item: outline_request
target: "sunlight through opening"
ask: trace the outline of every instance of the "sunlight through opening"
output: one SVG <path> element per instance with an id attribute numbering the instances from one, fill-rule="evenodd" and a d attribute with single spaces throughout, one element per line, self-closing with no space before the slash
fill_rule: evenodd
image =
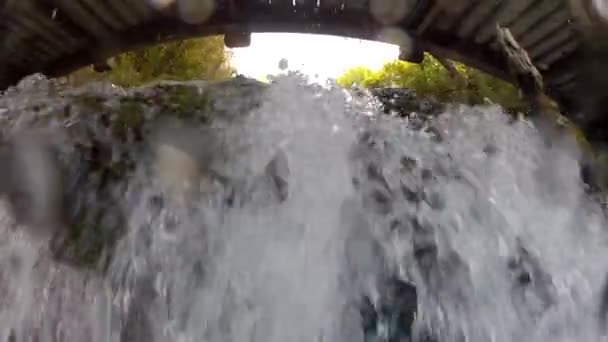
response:
<path id="1" fill-rule="evenodd" d="M 349 68 L 363 66 L 373 69 L 379 69 L 384 64 L 397 58 L 399 54 L 399 46 L 378 42 L 324 35 L 281 33 L 261 33 L 252 35 L 250 47 L 232 49 L 233 56 L 232 63 L 239 73 L 245 76 L 263 80 L 269 75 L 284 73 L 288 71 L 298 71 L 306 75 L 312 80 L 322 82 L 328 79 L 336 78 Z M 282 72 L 279 63 L 282 59 L 287 60 L 289 67 Z"/>

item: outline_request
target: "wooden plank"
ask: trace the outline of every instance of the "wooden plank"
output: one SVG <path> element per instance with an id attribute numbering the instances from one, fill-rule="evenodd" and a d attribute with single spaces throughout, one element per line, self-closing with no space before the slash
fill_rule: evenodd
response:
<path id="1" fill-rule="evenodd" d="M 343 11 L 345 7 L 345 1 L 343 0 L 320 0 L 320 10 L 323 12 L 327 12 L 338 13 Z"/>
<path id="2" fill-rule="evenodd" d="M 405 19 L 403 23 L 404 29 L 408 30 L 412 30 L 420 24 L 424 18 L 423 18 L 426 14 L 426 12 L 430 10 L 432 5 L 431 2 L 434 0 L 414 0 L 414 4 L 410 6 L 410 10 Z"/>
<path id="3" fill-rule="evenodd" d="M 436 20 L 432 25 L 440 30 L 449 31 L 453 30 L 457 31 L 459 26 L 464 20 L 475 8 L 481 4 L 481 0 L 452 0 L 448 2 L 448 0 L 441 0 L 445 2 L 441 12 L 441 20 Z"/>
<path id="4" fill-rule="evenodd" d="M 457 34 L 460 38 L 468 38 L 474 31 L 491 13 L 495 9 L 500 5 L 500 1 L 492 0 L 484 0 L 477 6 L 473 10 L 464 20 L 458 29 Z"/>
<path id="5" fill-rule="evenodd" d="M 111 38 L 111 31 L 109 27 L 97 17 L 93 14 L 80 2 L 82 0 L 57 0 L 56 2 L 59 10 L 67 14 L 75 23 L 89 34 L 97 39 L 104 40 Z"/>
<path id="6" fill-rule="evenodd" d="M 88 9 L 91 14 L 95 16 L 98 20 L 104 23 L 108 27 L 115 31 L 119 31 L 125 27 L 125 25 L 107 5 L 109 1 L 105 0 L 79 0 L 82 5 Z"/>
<path id="7" fill-rule="evenodd" d="M 128 1 L 122 0 L 108 0 L 108 6 L 112 8 L 117 15 L 119 20 L 123 23 L 129 26 L 134 26 L 141 22 L 144 18 L 140 15 L 135 7 L 133 7 L 133 4 Z"/>
<path id="8" fill-rule="evenodd" d="M 510 23 L 524 12 L 527 8 L 531 6 L 533 2 L 530 0 L 502 0 L 500 7 L 495 16 L 495 20 L 489 21 L 479 30 L 475 37 L 475 42 L 479 44 L 484 44 L 496 37 L 496 30 L 495 26 L 497 22 L 502 26 L 509 26 Z"/>
<path id="9" fill-rule="evenodd" d="M 555 32 L 559 28 L 564 26 L 569 25 L 568 23 L 570 16 L 568 12 L 564 10 L 559 10 L 551 15 L 548 19 L 544 21 L 539 25 L 535 27 L 520 38 L 521 44 L 527 49 L 543 40 L 548 35 Z"/>
<path id="10" fill-rule="evenodd" d="M 287 9 L 295 8 L 296 5 L 293 5 L 299 1 L 297 0 L 269 0 L 270 6 L 273 9 L 279 10 L 279 11 Z"/>
<path id="11" fill-rule="evenodd" d="M 519 41 L 522 36 L 531 29 L 536 30 L 536 25 L 540 20 L 553 12 L 561 5 L 561 1 L 551 0 L 545 0 L 536 4 L 520 16 L 513 23 L 510 27 L 511 32 L 518 41 Z"/>
<path id="12" fill-rule="evenodd" d="M 39 26 L 34 25 L 29 19 L 28 21 L 26 16 L 18 16 L 20 17 L 11 18 L 10 24 L 14 27 L 18 27 L 23 30 L 28 32 L 28 35 L 36 38 L 46 49 L 51 50 L 57 51 L 59 53 L 64 52 L 68 52 L 65 46 L 61 44 L 60 40 L 49 31 L 45 30 L 41 30 Z"/>
<path id="13" fill-rule="evenodd" d="M 319 8 L 320 4 L 319 0 L 291 0 L 296 10 L 301 9 L 312 11 Z"/>
<path id="14" fill-rule="evenodd" d="M 71 34 L 61 29 L 60 23 L 56 19 L 56 13 L 51 8 L 45 12 L 43 6 L 44 2 L 40 1 L 26 0 L 13 8 L 7 21 L 18 23 L 34 33 L 40 35 L 42 40 L 46 37 L 56 43 L 57 48 L 61 49 L 61 46 L 66 46 L 74 43 Z"/>
<path id="15" fill-rule="evenodd" d="M 574 79 L 576 78 L 577 74 L 576 72 L 566 72 L 564 73 L 558 77 L 550 79 L 546 77 L 545 78 L 547 81 L 549 83 L 556 86 L 570 82 Z"/>
<path id="16" fill-rule="evenodd" d="M 34 5 L 30 6 L 23 17 L 30 20 L 45 29 L 49 30 L 58 36 L 60 42 L 67 46 L 79 46 L 93 38 L 88 32 L 74 22 L 69 14 L 63 11 L 55 5 L 55 0 L 36 0 Z"/>
<path id="17" fill-rule="evenodd" d="M 541 64 L 549 66 L 554 63 L 558 60 L 563 58 L 571 54 L 577 50 L 580 45 L 579 39 L 573 39 L 555 49 L 552 50 L 548 53 L 538 59 L 538 64 Z"/>
<path id="18" fill-rule="evenodd" d="M 419 36 L 423 35 L 429 28 L 435 20 L 439 15 L 441 11 L 441 7 L 439 4 L 435 3 L 431 8 L 424 18 L 421 23 L 416 29 L 416 34 Z"/>
<path id="19" fill-rule="evenodd" d="M 573 38 L 574 38 L 574 32 L 568 27 L 567 27 L 536 45 L 530 48 L 529 53 L 531 58 L 536 59 L 542 55 L 552 50 L 558 49 L 560 45 Z"/>
<path id="20" fill-rule="evenodd" d="M 370 8 L 370 1 L 368 0 L 344 0 L 344 10 L 347 11 L 365 11 L 367 12 Z M 389 0 L 387 1 L 391 1 L 393 0 Z"/>
<path id="21" fill-rule="evenodd" d="M 144 21 L 154 16 L 155 12 L 156 12 L 152 7 L 149 1 L 135 0 L 124 0 L 129 6 L 130 8 L 134 9 L 141 21 Z"/>
<path id="22" fill-rule="evenodd" d="M 29 53 L 27 44 L 25 44 L 26 38 L 23 31 L 20 31 L 14 27 L 11 27 L 10 33 L 5 36 L 2 42 L 2 52 L 5 57 L 8 57 L 8 64 L 12 64 L 21 68 L 36 66 L 39 61 L 35 59 L 35 56 Z"/>

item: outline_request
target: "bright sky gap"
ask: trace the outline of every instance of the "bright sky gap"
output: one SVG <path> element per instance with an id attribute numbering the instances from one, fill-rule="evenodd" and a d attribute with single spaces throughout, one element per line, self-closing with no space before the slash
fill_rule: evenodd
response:
<path id="1" fill-rule="evenodd" d="M 252 35 L 250 47 L 232 49 L 233 53 L 232 63 L 239 73 L 252 78 L 263 79 L 268 75 L 280 73 L 279 61 L 284 58 L 288 60 L 288 69 L 300 71 L 311 79 L 322 82 L 329 78 L 335 78 L 351 67 L 360 66 L 365 66 L 371 69 L 378 69 L 385 63 L 397 58 L 399 53 L 398 46 L 384 43 L 333 36 L 322 35 L 283 33 L 258 33 Z"/>

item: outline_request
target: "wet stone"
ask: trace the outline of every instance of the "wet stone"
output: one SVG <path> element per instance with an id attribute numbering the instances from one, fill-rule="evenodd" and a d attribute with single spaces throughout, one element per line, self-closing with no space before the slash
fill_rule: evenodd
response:
<path id="1" fill-rule="evenodd" d="M 384 176 L 382 168 L 380 166 L 372 164 L 369 164 L 367 168 L 367 176 L 369 180 L 376 183 L 384 189 L 387 193 L 391 192 L 390 186 Z"/>
<path id="2" fill-rule="evenodd" d="M 443 210 L 445 207 L 445 201 L 441 194 L 440 194 L 436 192 L 431 192 L 424 195 L 424 201 L 434 210 Z"/>
<path id="3" fill-rule="evenodd" d="M 152 211 L 156 212 L 161 210 L 165 207 L 165 202 L 164 198 L 160 195 L 153 195 L 155 196 L 151 196 L 148 202 L 149 207 Z"/>
<path id="4" fill-rule="evenodd" d="M 418 203 L 422 201 L 423 195 L 418 191 L 412 189 L 402 182 L 401 185 L 401 189 L 405 200 L 411 203 Z"/>
<path id="5" fill-rule="evenodd" d="M 422 239 L 414 239 L 414 257 L 419 267 L 425 272 L 430 269 L 436 264 L 437 260 L 437 256 L 438 252 L 437 247 L 433 242 Z"/>
<path id="6" fill-rule="evenodd" d="M 430 126 L 425 129 L 425 133 L 427 133 L 430 137 L 431 140 L 437 143 L 439 143 L 443 142 L 444 139 L 440 131 L 436 127 Z"/>
<path id="7" fill-rule="evenodd" d="M 430 113 L 433 109 L 434 106 L 433 105 L 429 100 L 421 100 L 419 104 L 419 108 L 422 112 L 426 113 Z"/>
<path id="8" fill-rule="evenodd" d="M 483 152 L 490 156 L 495 155 L 498 151 L 498 147 L 492 144 L 488 144 L 483 148 Z"/>
<path id="9" fill-rule="evenodd" d="M 404 117 L 415 118 L 417 122 L 413 127 L 417 127 L 419 130 L 427 119 L 413 114 L 417 112 L 421 112 L 425 115 L 436 115 L 440 110 L 441 106 L 430 99 L 424 98 L 420 98 L 413 89 L 401 88 L 378 88 L 371 91 L 382 104 L 382 109 L 384 113 L 389 114 L 395 113 L 397 116 Z"/>
<path id="10" fill-rule="evenodd" d="M 416 314 L 418 297 L 416 287 L 410 283 L 394 277 L 383 280 L 379 286 L 380 297 L 375 304 L 369 297 L 364 297 L 360 310 L 362 318 L 363 330 L 370 341 L 376 340 L 380 335 L 384 341 L 406 341 L 410 339 L 412 335 L 412 328 Z"/>
<path id="11" fill-rule="evenodd" d="M 272 179 L 273 184 L 275 188 L 274 191 L 277 197 L 280 202 L 287 200 L 289 192 L 288 189 L 288 180 L 290 172 L 288 162 L 287 156 L 284 151 L 279 151 L 273 159 L 268 164 L 265 169 L 266 174 Z"/>
<path id="12" fill-rule="evenodd" d="M 411 225 L 413 229 L 413 235 L 412 244 L 414 257 L 419 267 L 423 270 L 428 270 L 436 264 L 438 260 L 438 250 L 436 244 L 435 237 L 431 227 L 422 225 L 417 219 L 411 219 Z"/>
<path id="13" fill-rule="evenodd" d="M 374 189 L 364 196 L 364 207 L 372 212 L 382 215 L 386 215 L 393 211 L 393 201 L 392 197 L 389 193 L 382 189 Z"/>
<path id="14" fill-rule="evenodd" d="M 507 265 L 514 280 L 515 289 L 519 291 L 530 291 L 536 297 L 537 297 L 545 308 L 552 304 L 555 296 L 551 277 L 544 271 L 536 257 L 531 254 L 526 248 L 522 246 L 520 241 L 516 256 L 510 259 Z"/>
<path id="15" fill-rule="evenodd" d="M 414 116 L 410 116 L 408 122 L 410 130 L 411 129 L 415 131 L 419 131 L 420 130 L 424 127 L 426 123 L 424 119 L 416 115 L 412 115 Z"/>
<path id="16" fill-rule="evenodd" d="M 427 182 L 432 180 L 434 176 L 433 175 L 432 171 L 429 169 L 423 169 L 421 172 L 421 177 L 423 181 Z"/>
<path id="17" fill-rule="evenodd" d="M 400 160 L 400 163 L 402 167 L 402 172 L 411 172 L 417 165 L 417 161 L 413 158 L 407 156 L 403 156 Z"/>
<path id="18" fill-rule="evenodd" d="M 404 223 L 399 219 L 392 219 L 389 225 L 389 229 L 392 231 L 399 231 L 405 229 L 406 229 Z"/>
<path id="19" fill-rule="evenodd" d="M 359 190 L 360 188 L 361 183 L 358 177 L 352 177 L 351 180 L 351 182 L 353 186 L 356 190 Z"/>

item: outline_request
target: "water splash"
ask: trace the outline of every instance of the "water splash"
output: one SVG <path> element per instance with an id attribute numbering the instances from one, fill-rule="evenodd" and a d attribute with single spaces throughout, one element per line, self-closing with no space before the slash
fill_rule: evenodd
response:
<path id="1" fill-rule="evenodd" d="M 312 85 L 293 75 L 279 77 L 265 90 L 261 106 L 235 120 L 214 122 L 211 126 L 228 158 L 222 160 L 222 169 L 233 178 L 259 173 L 280 150 L 289 168 L 286 199 L 268 198 L 264 191 L 243 199 L 240 206 L 227 203 L 227 189 L 180 201 L 162 189 L 154 172 L 154 154 L 142 153 L 120 203 L 127 216 L 127 232 L 118 244 L 105 276 L 70 268 L 51 260 L 45 249 L 23 235 L 6 211 L 1 216 L 0 250 L 0 340 L 27 341 L 35 337 L 41 341 L 394 341 L 412 335 L 413 340 L 462 341 L 602 341 L 597 313 L 601 290 L 608 265 L 604 213 L 584 192 L 578 174 L 577 149 L 566 140 L 548 146 L 527 122 L 510 120 L 498 107 L 447 106 L 442 114 L 423 121 L 379 115 L 378 103 L 369 95 Z M 19 96 L 6 94 L 1 105 L 11 102 L 18 109 Z M 415 284 L 415 293 L 404 284 Z"/>

